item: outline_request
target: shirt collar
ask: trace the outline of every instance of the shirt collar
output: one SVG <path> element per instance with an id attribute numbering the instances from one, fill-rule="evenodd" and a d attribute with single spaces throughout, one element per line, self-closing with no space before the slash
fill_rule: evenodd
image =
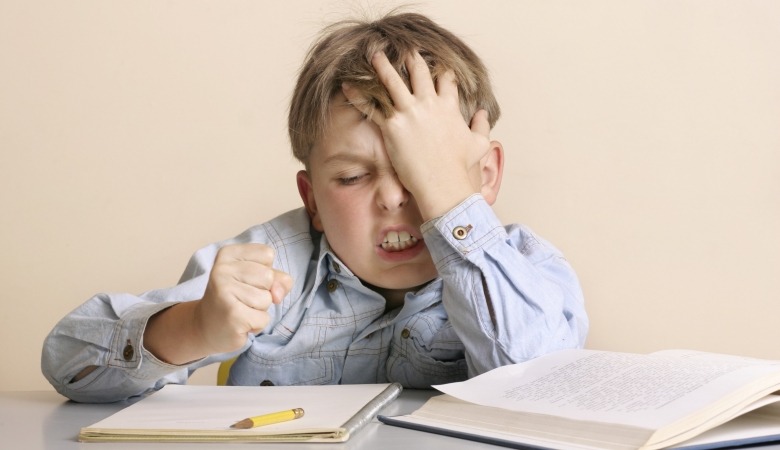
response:
<path id="1" fill-rule="evenodd" d="M 345 265 L 335 253 L 331 247 L 324 233 L 318 232 L 312 229 L 313 237 L 315 241 L 319 241 L 318 254 L 313 260 L 316 260 L 316 270 L 313 287 L 309 292 L 309 296 L 306 301 L 306 307 L 309 307 L 314 298 L 314 294 L 322 283 L 326 282 L 331 272 L 334 272 L 344 277 L 353 278 L 357 279 L 356 275 Z M 441 290 L 442 286 L 442 279 L 439 276 L 411 296 L 424 299 L 421 303 L 420 307 L 430 304 L 438 296 L 428 294 L 431 292 L 435 293 Z"/>
<path id="2" fill-rule="evenodd" d="M 330 273 L 335 272 L 342 276 L 351 277 L 355 277 L 354 273 L 339 259 L 330 246 L 325 235 L 312 229 L 312 237 L 315 242 L 319 241 L 316 257 L 312 257 L 312 263 L 316 265 L 313 285 L 306 300 L 306 308 L 310 306 L 320 285 L 327 280 Z"/>

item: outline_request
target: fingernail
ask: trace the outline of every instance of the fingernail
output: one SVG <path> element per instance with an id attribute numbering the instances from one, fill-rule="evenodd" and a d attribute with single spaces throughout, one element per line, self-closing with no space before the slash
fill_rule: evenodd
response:
<path id="1" fill-rule="evenodd" d="M 354 89 L 352 85 L 350 83 L 346 82 L 342 82 L 342 94 L 349 99 L 350 95 L 354 94 Z"/>

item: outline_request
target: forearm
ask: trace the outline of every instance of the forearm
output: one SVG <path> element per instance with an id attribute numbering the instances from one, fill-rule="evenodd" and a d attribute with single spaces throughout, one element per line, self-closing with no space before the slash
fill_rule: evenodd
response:
<path id="1" fill-rule="evenodd" d="M 506 273 L 483 275 L 489 270 L 496 270 L 495 266 L 477 268 L 471 275 L 463 276 L 463 270 L 455 267 L 457 263 L 450 265 L 451 275 L 445 275 L 444 302 L 454 328 L 464 344 L 470 377 L 500 366 L 525 361 L 559 349 L 583 347 L 586 323 L 584 310 L 572 302 L 572 298 L 559 286 L 544 279 L 534 267 L 513 264 L 513 277 Z M 521 278 L 519 287 L 510 283 Z"/>
<path id="2" fill-rule="evenodd" d="M 196 309 L 199 301 L 193 301 L 179 303 L 157 313 L 149 319 L 143 335 L 143 347 L 158 359 L 173 365 L 183 365 L 208 356 L 207 350 L 201 338 L 196 325 Z"/>
<path id="3" fill-rule="evenodd" d="M 481 198 L 475 195 L 433 223 L 426 224 L 425 238 L 444 283 L 443 302 L 452 324 L 465 346 L 470 375 L 475 375 L 501 365 L 523 361 L 560 348 L 582 347 L 587 329 L 587 320 L 579 284 L 573 271 L 559 252 L 526 230 L 514 226 L 508 233 Z"/>
<path id="4" fill-rule="evenodd" d="M 185 367 L 168 364 L 161 360 L 144 348 L 144 332 L 150 318 L 180 302 L 203 295 L 207 273 L 197 261 L 208 261 L 211 251 L 208 247 L 194 256 L 191 265 L 192 277 L 185 279 L 174 287 L 150 291 L 140 295 L 118 293 L 96 295 L 81 305 L 58 322 L 43 343 L 41 365 L 43 374 L 58 392 L 73 400 L 85 402 L 108 402 L 122 400 L 156 389 L 167 383 L 185 383 L 191 371 L 209 361 L 202 361 Z"/>
<path id="5" fill-rule="evenodd" d="M 93 368 L 88 374 L 77 381 L 65 382 L 58 381 L 60 374 L 53 372 L 47 377 L 57 392 L 74 401 L 84 403 L 108 403 L 125 400 L 145 394 L 150 391 L 156 390 L 169 383 L 182 384 L 186 383 L 192 368 L 183 367 L 161 368 L 151 371 L 147 362 L 143 371 L 144 377 L 139 377 L 139 372 L 110 366 L 92 366 Z"/>
<path id="6" fill-rule="evenodd" d="M 146 302 L 139 298 L 125 294 L 108 295 L 102 294 L 92 298 L 60 321 L 47 337 L 43 345 L 41 365 L 43 373 L 57 391 L 74 400 L 84 402 L 106 402 L 122 400 L 156 388 L 161 380 L 168 382 L 187 382 L 188 368 L 170 365 L 158 360 L 144 349 L 142 343 L 143 330 L 149 316 L 171 305 Z"/>

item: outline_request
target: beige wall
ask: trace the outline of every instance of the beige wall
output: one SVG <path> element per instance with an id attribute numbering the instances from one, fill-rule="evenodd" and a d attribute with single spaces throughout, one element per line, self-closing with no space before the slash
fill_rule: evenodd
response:
<path id="1" fill-rule="evenodd" d="M 508 165 L 497 211 L 503 220 L 526 223 L 564 250 L 581 276 L 592 321 L 589 347 L 643 352 L 672 346 L 780 358 L 778 283 L 780 270 L 780 3 L 771 1 L 422 1 L 416 6 L 465 38 L 484 58 L 492 72 L 504 115 L 493 135 L 505 144 Z M 0 286 L 2 299 L 0 389 L 49 389 L 38 368 L 41 340 L 59 318 L 98 291 L 142 291 L 175 283 L 190 254 L 201 245 L 230 236 L 299 204 L 285 130 L 286 107 L 297 68 L 313 35 L 322 25 L 355 9 L 333 1 L 58 1 L 0 0 Z"/>

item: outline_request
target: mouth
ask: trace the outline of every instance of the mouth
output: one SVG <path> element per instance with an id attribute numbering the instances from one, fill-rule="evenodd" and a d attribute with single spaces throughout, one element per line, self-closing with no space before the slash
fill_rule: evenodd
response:
<path id="1" fill-rule="evenodd" d="M 408 249 L 417 245 L 421 241 L 406 231 L 388 231 L 381 244 L 382 249 L 388 252 L 399 252 Z"/>
<path id="2" fill-rule="evenodd" d="M 424 240 L 413 227 L 405 225 L 389 227 L 382 230 L 377 238 L 376 249 L 377 256 L 382 260 L 388 263 L 394 264 L 410 262 L 419 257 L 427 248 Z"/>

